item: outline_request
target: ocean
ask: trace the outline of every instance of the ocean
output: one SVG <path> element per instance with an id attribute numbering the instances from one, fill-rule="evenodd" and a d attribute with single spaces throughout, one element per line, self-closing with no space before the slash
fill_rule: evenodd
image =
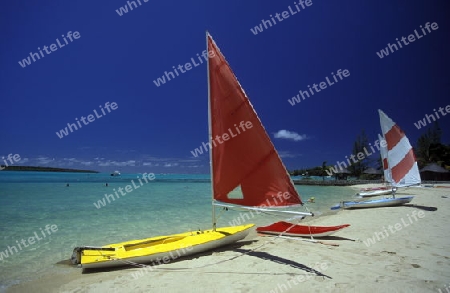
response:
<path id="1" fill-rule="evenodd" d="M 138 177 L 142 179 L 142 174 L 125 174 L 115 177 L 105 173 L 90 174 L 84 173 L 29 172 L 1 171 L 0 179 L 0 292 L 4 292 L 9 286 L 48 275 L 72 272 L 75 268 L 57 263 L 70 258 L 74 247 L 84 245 L 99 246 L 129 240 L 211 228 L 211 187 L 209 175 L 155 174 L 155 180 L 140 183 Z M 304 202 L 311 197 L 315 197 L 315 203 L 305 205 L 316 214 L 329 214 L 329 207 L 340 201 L 349 199 L 354 192 L 349 187 L 315 186 L 296 186 Z M 217 209 L 219 216 L 218 226 L 228 226 L 241 215 L 238 211 L 221 212 Z M 254 217 L 248 223 L 266 225 L 284 219 L 261 214 Z M 109 201 L 105 198 L 105 194 L 110 194 Z"/>

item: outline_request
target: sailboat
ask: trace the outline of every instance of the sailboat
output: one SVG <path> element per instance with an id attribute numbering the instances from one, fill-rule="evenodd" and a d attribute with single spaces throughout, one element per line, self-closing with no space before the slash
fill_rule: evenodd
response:
<path id="1" fill-rule="evenodd" d="M 104 268 L 131 264 L 152 262 L 159 259 L 170 258 L 174 256 L 185 256 L 209 250 L 236 242 L 245 238 L 254 224 L 220 228 L 216 228 L 216 207 L 224 209 L 233 208 L 287 214 L 299 216 L 312 216 L 312 213 L 285 209 L 294 209 L 303 205 L 290 177 L 253 107 L 221 52 L 210 35 L 206 34 L 208 56 L 208 110 L 212 197 L 212 230 L 192 231 L 179 234 L 153 237 L 100 246 L 81 246 L 74 249 L 72 257 L 72 263 L 81 265 L 82 268 Z M 236 189 L 242 192 L 236 197 Z"/>
<path id="2" fill-rule="evenodd" d="M 396 206 L 411 202 L 414 196 L 405 196 L 398 198 L 394 197 L 398 187 L 405 187 L 422 184 L 419 171 L 413 149 L 408 139 L 405 134 L 395 122 L 385 114 L 382 110 L 379 110 L 380 122 L 384 140 L 386 141 L 385 150 L 381 149 L 381 153 L 385 152 L 386 156 L 383 160 L 383 165 L 387 167 L 385 174 L 388 181 L 391 181 L 392 187 L 392 198 L 387 198 L 362 201 L 345 201 L 332 207 L 333 210 L 341 208 L 348 209 Z"/>

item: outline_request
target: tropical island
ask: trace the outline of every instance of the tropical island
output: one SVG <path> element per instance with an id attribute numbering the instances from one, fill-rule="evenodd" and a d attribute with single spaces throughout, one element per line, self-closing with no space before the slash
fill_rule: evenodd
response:
<path id="1" fill-rule="evenodd" d="M 99 173 L 98 171 L 88 170 L 73 169 L 61 168 L 46 167 L 30 166 L 7 166 L 1 165 L 0 167 L 4 168 L 3 171 L 27 171 L 48 172 L 63 172 L 84 173 Z"/>

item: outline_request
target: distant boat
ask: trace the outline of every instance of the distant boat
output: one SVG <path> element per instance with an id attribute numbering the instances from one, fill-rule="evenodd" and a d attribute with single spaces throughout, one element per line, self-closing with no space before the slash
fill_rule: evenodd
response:
<path id="1" fill-rule="evenodd" d="M 281 221 L 270 225 L 256 228 L 256 231 L 264 234 L 279 235 L 299 237 L 322 237 L 329 236 L 335 233 L 340 230 L 350 226 L 350 224 L 346 224 L 337 226 L 318 226 L 298 225 L 287 222 Z"/>
<path id="2" fill-rule="evenodd" d="M 383 159 L 384 150 L 381 150 L 383 161 L 383 165 L 387 167 L 385 173 L 386 179 L 392 183 L 392 198 L 387 198 L 364 201 L 345 201 L 330 208 L 333 210 L 341 208 L 347 209 L 362 208 L 383 207 L 403 205 L 412 201 L 413 196 L 408 196 L 399 198 L 395 198 L 395 193 L 397 188 L 415 185 L 420 185 L 421 181 L 420 174 L 412 147 L 404 132 L 382 111 L 378 109 L 380 118 L 380 123 L 383 135 L 383 138 L 386 142 L 386 157 Z"/>
<path id="3" fill-rule="evenodd" d="M 115 172 L 111 173 L 111 176 L 119 176 L 122 174 L 118 171 L 113 171 Z"/>
<path id="4" fill-rule="evenodd" d="M 202 252 L 233 243 L 246 237 L 254 224 L 249 224 L 230 227 L 216 228 L 217 218 L 215 212 L 216 207 L 226 210 L 231 208 L 288 214 L 313 216 L 308 212 L 291 211 L 276 209 L 283 207 L 301 206 L 303 204 L 279 156 L 251 104 L 224 57 L 210 35 L 207 32 L 207 51 L 213 54 L 208 59 L 208 98 L 209 142 L 212 147 L 210 151 L 211 165 L 212 211 L 212 229 L 187 232 L 173 235 L 161 236 L 106 245 L 101 247 L 83 246 L 74 248 L 71 263 L 80 264 L 82 268 L 98 268 L 118 266 L 126 264 L 147 263 L 159 259 L 170 259 L 173 255 L 184 256 Z M 224 142 L 216 145 L 215 139 L 220 136 Z M 239 196 L 234 196 L 235 189 L 240 189 Z"/>

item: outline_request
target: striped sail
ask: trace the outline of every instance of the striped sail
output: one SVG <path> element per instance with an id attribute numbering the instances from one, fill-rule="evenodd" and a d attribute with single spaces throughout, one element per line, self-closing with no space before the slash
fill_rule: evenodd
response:
<path id="1" fill-rule="evenodd" d="M 380 150 L 382 161 L 383 170 L 384 174 L 384 181 L 392 184 L 392 180 L 391 171 L 390 172 L 387 156 L 388 152 L 386 143 L 385 142 L 384 136 L 382 137 L 379 133 L 378 136 L 380 143 Z"/>
<path id="2" fill-rule="evenodd" d="M 392 178 L 392 185 L 395 187 L 402 187 L 420 184 L 421 180 L 415 156 L 411 145 L 405 134 L 396 123 L 391 120 L 383 111 L 379 110 L 380 122 L 382 132 L 387 144 L 387 158 L 388 164 Z"/>

